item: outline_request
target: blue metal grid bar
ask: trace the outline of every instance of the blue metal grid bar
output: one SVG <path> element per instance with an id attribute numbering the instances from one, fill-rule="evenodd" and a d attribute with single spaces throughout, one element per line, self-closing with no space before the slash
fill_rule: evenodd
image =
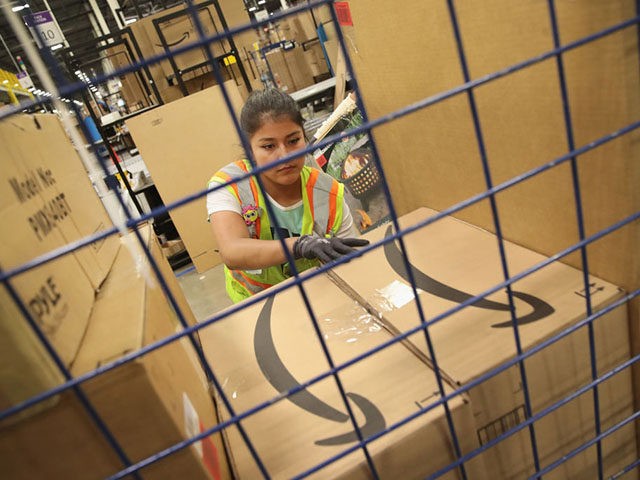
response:
<path id="1" fill-rule="evenodd" d="M 189 327 L 184 315 L 144 240 L 138 230 L 134 228 L 133 232 L 165 296 L 173 308 L 179 321 L 183 328 Z M 198 358 L 209 381 L 214 385 L 230 414 L 235 415 L 234 409 L 207 361 L 199 343 L 194 334 L 189 333 L 187 337 Z M 94 420 L 103 435 L 114 448 L 126 467 L 131 464 L 107 427 L 104 421 L 93 407 L 80 389 L 74 388 L 76 394 Z M 40 49 L 40 53 L 47 62 L 50 70 L 60 85 L 65 83 L 63 72 L 47 48 Z M 263 475 L 268 476 L 265 468 L 243 426 L 237 421 L 236 426 Z M 129 222 L 133 221 L 133 215 L 127 205 L 121 193 L 116 190 L 116 197 Z M 18 36 L 24 38 L 26 34 L 24 27 L 17 22 L 15 16 L 11 15 L 12 25 Z M 109 173 L 105 159 L 98 155 L 96 156 L 105 176 Z M 33 64 L 38 64 L 39 58 L 32 53 L 33 46 L 27 52 Z M 92 139 L 84 122 L 79 122 L 86 139 Z M 38 337 L 43 337 L 42 333 L 36 323 L 32 322 L 30 327 L 34 328 Z M 82 117 L 75 103 L 71 105 L 78 119 Z M 216 66 L 208 47 L 210 61 Z M 94 153 L 98 151 L 93 140 L 91 143 L 94 148 Z M 70 378 L 70 374 L 66 370 L 64 378 Z M 138 471 L 134 470 L 134 476 L 138 478 Z M 219 82 L 222 76 L 217 72 Z M 8 7 L 4 9 L 8 12 Z M 123 230 L 122 225 L 119 230 Z"/>
<path id="2" fill-rule="evenodd" d="M 475 100 L 473 89 L 468 89 L 467 93 L 468 101 L 472 116 L 483 172 L 485 179 L 487 190 L 491 190 L 493 186 L 492 178 L 487 156 L 485 144 L 479 115 Z M 495 195 L 491 194 L 487 197 L 489 201 L 492 214 L 500 259 L 502 272 L 505 279 L 509 279 L 510 275 L 507 262 L 507 258 L 500 220 Z M 471 78 L 468 67 L 461 33 L 453 0 L 447 0 L 448 9 L 455 38 L 464 81 L 469 82 Z M 513 294 L 510 284 L 506 290 L 517 355 L 523 354 Z M 518 364 L 524 396 L 525 413 L 526 417 L 532 417 L 531 399 L 524 361 Z M 540 470 L 540 465 L 535 431 L 533 423 L 529 427 L 529 435 L 534 463 L 536 471 Z"/>
<path id="3" fill-rule="evenodd" d="M 573 127 L 563 59 L 562 54 L 557 54 L 556 58 L 562 101 L 568 150 L 572 151 L 575 147 Z M 585 234 L 584 217 L 577 159 L 573 156 L 570 161 L 579 239 L 584 239 Z M 589 267 L 586 247 L 582 247 L 580 252 L 585 293 L 586 315 L 591 315 L 592 311 L 591 290 L 589 286 Z M 554 0 L 548 0 L 548 4 L 554 47 L 557 48 L 561 45 L 559 28 Z M 595 333 L 591 324 L 588 330 L 592 379 L 597 378 L 597 362 L 595 346 Z M 599 435 L 601 430 L 598 388 L 593 388 L 594 417 L 596 434 Z M 599 440 L 596 445 L 598 466 L 598 478 L 602 479 L 604 474 L 603 469 L 602 446 Z"/>
<path id="4" fill-rule="evenodd" d="M 215 61 L 208 43 L 205 50 L 209 61 L 213 67 L 214 75 L 218 84 L 221 88 L 222 95 L 237 132 L 239 134 L 246 158 L 250 161 L 252 168 L 251 175 L 258 184 L 261 191 L 266 192 L 261 176 L 256 173 L 258 166 L 246 135 L 241 128 L 238 118 L 234 113 L 233 105 L 223 80 L 219 65 Z M 329 366 L 333 368 L 335 364 L 330 353 L 304 286 L 303 282 L 296 282 L 319 342 Z M 350 421 L 359 440 L 363 441 L 363 437 L 352 407 L 348 399 L 343 385 L 337 373 L 334 373 L 334 378 L 343 403 L 348 413 Z M 206 35 L 192 0 L 187 0 L 187 7 L 196 26 L 200 40 Z M 287 247 L 284 238 L 280 237 L 279 240 L 294 277 L 298 280 L 299 274 L 292 253 Z M 363 446 L 363 452 L 370 470 L 375 479 L 379 478 L 377 471 L 367 447 Z M 275 226 L 279 227 L 271 200 L 266 196 L 265 201 L 269 217 L 275 221 Z M 260 462 L 256 451 L 254 458 L 258 463 L 264 475 L 268 476 L 266 469 Z M 202 361 L 207 362 L 202 353 Z M 247 436 L 245 443 L 250 442 Z M 273 164 L 268 167 L 273 169 Z M 220 388 L 220 393 L 223 394 Z"/>
<path id="5" fill-rule="evenodd" d="M 595 240 L 601 236 L 608 234 L 612 231 L 625 225 L 632 221 L 637 220 L 637 214 L 636 216 L 632 216 L 627 219 L 623 223 L 619 225 L 614 229 L 607 231 L 601 235 L 599 236 L 592 236 L 588 241 L 584 241 L 584 238 L 582 237 L 578 247 L 576 248 L 584 249 L 585 245 L 591 241 Z M 503 188 L 494 188 L 490 186 L 489 189 L 476 200 L 474 201 L 478 201 L 490 197 L 497 192 L 508 187 L 503 184 Z M 603 141 L 597 144 L 599 145 L 605 142 L 617 137 L 619 133 L 625 133 L 629 131 L 634 130 L 639 125 L 635 124 L 631 124 L 633 125 L 621 130 L 626 130 L 623 132 L 618 132 L 618 134 L 612 134 L 610 137 Z M 185 330 L 181 335 L 177 336 L 174 338 L 169 338 L 167 342 L 168 343 L 176 338 L 178 338 L 181 336 L 185 335 L 189 335 L 192 331 L 197 330 L 197 328 L 193 328 L 189 327 L 191 328 L 185 328 Z M 506 286 L 507 288 L 514 282 L 517 277 L 511 278 L 510 279 L 507 274 L 507 281 L 500 287 L 499 288 Z M 396 233 L 396 239 L 400 241 L 401 244 L 402 242 L 402 236 L 409 230 L 401 231 L 397 228 L 398 233 L 397 235 Z M 470 82 L 466 79 L 465 87 L 462 91 L 466 90 L 466 91 L 470 93 L 470 89 L 476 85 L 470 85 L 474 82 Z M 365 123 L 365 124 L 362 128 L 363 130 L 367 130 L 368 131 L 372 128 L 373 124 L 373 122 L 368 122 L 370 123 Z M 386 181 L 385 184 L 385 192 L 387 195 L 390 205 L 391 208 L 393 209 L 391 198 L 389 194 L 388 190 L 386 186 Z M 10 275 L 3 275 L 3 281 L 6 281 L 9 277 L 18 273 L 19 273 L 17 269 L 15 269 L 17 270 Z M 427 323 L 424 319 L 424 318 L 421 313 L 421 319 L 422 317 L 423 324 L 419 329 L 423 327 L 426 333 L 426 330 Z M 312 312 L 307 298 L 305 296 L 305 303 L 306 303 L 312 317 L 313 317 L 313 313 Z M 199 194 L 197 194 L 192 198 L 197 198 L 206 194 L 208 191 L 205 190 Z M 157 269 L 156 265 L 154 269 L 156 275 L 160 277 L 160 282 L 163 283 L 163 281 L 159 272 Z M 467 202 L 462 202 L 462 203 L 454 207 L 454 208 L 458 210 L 462 208 L 464 208 L 463 204 Z M 63 251 L 59 252 L 58 256 L 62 255 L 69 252 L 71 250 L 65 250 L 67 251 Z M 168 291 L 168 297 L 171 297 L 170 291 L 169 293 L 165 283 L 164 287 L 163 288 L 167 293 Z M 549 167 L 550 168 L 557 165 L 562 162 L 558 161 L 556 162 L 551 162 L 554 164 Z M 331 375 L 338 372 L 337 371 L 340 369 L 332 369 L 336 371 L 334 372 L 330 371 L 327 375 Z M 561 50 L 562 51 L 567 49 L 567 47 L 563 48 L 565 49 L 556 48 L 556 50 L 558 50 L 557 54 L 559 54 Z M 405 114 L 410 113 L 408 108 L 406 111 L 401 111 L 400 110 L 401 114 Z M 588 146 L 591 148 L 584 149 L 584 152 L 596 147 L 590 145 Z M 153 259 L 150 258 L 148 251 L 146 253 L 149 258 L 151 263 L 154 264 Z M 572 157 L 568 157 L 563 160 L 570 159 L 574 162 L 576 160 Z M 130 222 L 134 224 L 137 223 L 130 218 L 128 222 L 126 223 Z M 74 382 L 66 382 L 69 384 L 75 385 L 80 382 L 72 383 Z M 393 216 L 393 217 L 397 227 L 397 217 Z M 295 284 L 300 285 L 300 287 L 302 282 L 300 281 L 296 281 Z M 48 259 L 44 259 L 39 263 L 44 263 L 44 261 L 46 261 L 50 260 L 50 258 Z M 411 281 L 413 287 L 415 292 L 415 282 Z M 372 353 L 370 352 L 361 357 L 364 358 Z M 317 2 L 319 4 L 330 3 L 332 2 Z M 330 143 L 331 139 L 327 139 L 325 143 Z M 138 235 L 140 243 L 143 243 L 141 238 Z M 76 245 L 74 249 L 80 248 L 80 246 Z M 634 19 L 633 23 L 637 23 L 637 19 Z M 344 45 L 341 39 L 342 47 L 344 50 Z M 387 121 L 391 121 L 393 118 L 390 117 Z M 301 287 L 301 290 L 304 297 L 304 291 Z M 284 162 L 288 160 L 289 159 L 283 159 L 282 162 Z M 353 134 L 353 130 L 352 132 L 348 132 L 348 134 Z M 358 361 L 362 359 L 360 358 L 356 360 L 353 361 Z M 520 181 L 524 180 L 524 178 L 522 178 L 518 181 Z M 176 202 L 175 206 L 176 206 L 180 203 Z M 479 298 L 482 298 L 482 296 L 479 296 L 475 299 Z M 174 303 L 174 299 L 171 299 L 173 304 Z M 393 241 L 393 238 L 389 240 L 389 241 Z M 554 257 L 554 261 L 558 259 Z M 326 269 L 322 270 L 322 269 L 319 271 L 325 271 Z M 497 74 L 496 79 L 498 76 L 502 76 Z M 376 157 L 376 159 L 379 164 L 379 161 Z M 406 251 L 405 253 L 405 260 L 406 258 Z M 315 319 L 314 320 L 314 324 L 316 324 Z M 569 149 L 573 151 L 573 148 Z M 576 151 L 572 153 L 576 153 L 578 151 Z M 515 182 L 512 184 L 514 184 L 519 182 Z M 175 205 L 173 205 L 169 207 L 173 207 Z M 167 208 L 168 211 L 171 208 Z M 374 246 L 370 247 L 374 249 Z M 203 327 L 206 324 L 202 324 Z M 136 358 L 133 355 L 132 358 Z M 519 362 L 522 359 L 518 359 Z M 472 202 L 468 204 L 475 203 L 473 202 Z M 445 215 L 442 216 L 438 218 L 441 218 Z M 336 376 L 336 380 L 339 381 L 337 378 Z M 455 92 L 457 93 L 455 94 L 459 93 L 461 92 Z M 440 100 L 441 100 L 445 98 L 441 98 Z M 144 245 L 142 246 L 146 249 Z M 506 182 L 504 183 L 509 183 L 510 182 Z M 455 432 L 452 433 L 455 435 Z M 578 46 L 577 44 L 574 46 Z M 346 399 L 345 397 L 345 401 L 346 403 Z M 345 135 L 342 136 L 346 136 L 346 133 Z M 185 202 L 182 203 L 186 203 L 186 200 Z M 33 268 L 33 265 L 32 267 L 29 268 Z M 129 358 L 127 361 L 130 360 Z M 446 403 L 446 400 L 442 400 L 445 401 Z M 595 440 L 598 441 L 599 443 L 599 440 Z M 607 434 L 607 432 L 604 433 Z M 534 63 L 536 62 L 531 62 Z M 490 80 L 485 80 L 488 81 Z M 224 91 L 224 86 L 223 89 Z M 396 118 L 398 117 L 393 117 Z M 527 178 L 529 177 L 524 177 Z M 451 210 L 453 209 L 448 209 Z M 90 240 L 93 241 L 95 240 Z M 89 243 L 91 242 L 86 242 Z M 206 360 L 205 363 L 206 365 Z M 131 470 L 134 471 L 136 470 Z M 547 471 L 549 470 L 544 470 Z M 334 16 L 335 17 L 335 13 Z"/>
<path id="6" fill-rule="evenodd" d="M 477 195 L 446 209 L 427 219 L 405 228 L 389 236 L 337 261 L 337 263 L 342 263 L 399 238 L 427 226 L 485 199 L 488 194 L 498 193 L 561 164 L 575 156 L 589 151 L 640 127 L 640 121 L 590 143 L 570 153 L 537 168 L 504 182 L 488 191 Z M 244 307 L 235 306 L 201 323 L 199 327 L 190 327 L 182 332 L 149 345 L 134 353 L 126 355 L 115 361 L 42 394 L 0 413 L 0 420 L 5 418 L 78 384 L 90 379 L 122 364 L 131 361 L 163 346 L 193 331 L 238 312 Z M 446 312 L 441 318 L 448 316 L 513 283 L 575 251 L 581 247 L 597 240 L 637 220 L 640 216 L 640 212 L 621 221 L 573 246 L 551 257 L 546 261 L 519 274 L 493 288 L 479 294 L 462 303 L 457 307 Z M 41 255 L 27 267 L 17 269 L 10 273 L 0 272 L 0 281 L 4 281 L 13 276 L 62 256 L 65 252 L 58 248 L 53 255 Z M 309 279 L 328 271 L 330 266 L 322 266 L 313 272 L 306 274 L 305 278 Z M 292 287 L 295 283 L 282 286 L 274 286 L 270 291 L 271 296 Z M 246 301 L 245 306 L 253 305 L 263 298 L 253 298 Z M 91 241 L 83 241 L 82 244 L 92 243 L 97 238 L 103 238 L 102 235 L 88 237 Z M 406 333 L 415 333 L 418 329 Z"/>

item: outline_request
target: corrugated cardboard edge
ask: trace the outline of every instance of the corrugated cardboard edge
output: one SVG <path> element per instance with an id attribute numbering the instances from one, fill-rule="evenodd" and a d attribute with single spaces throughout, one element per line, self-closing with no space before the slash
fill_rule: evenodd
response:
<path id="1" fill-rule="evenodd" d="M 234 424 L 220 430 L 220 432 L 224 447 L 224 453 L 231 471 L 233 478 L 240 479 L 240 471 L 234 456 L 228 432 L 228 428 L 236 428 L 238 427 Z M 211 399 L 213 403 L 215 413 L 220 423 L 222 418 L 228 418 L 231 416 L 224 405 L 223 405 L 221 397 L 215 388 L 215 387 L 210 381 L 209 390 Z"/>

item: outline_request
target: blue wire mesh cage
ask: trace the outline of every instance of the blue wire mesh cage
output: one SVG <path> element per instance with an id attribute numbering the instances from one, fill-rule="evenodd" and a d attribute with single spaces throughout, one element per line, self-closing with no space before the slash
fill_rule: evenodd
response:
<path id="1" fill-rule="evenodd" d="M 638 462 L 633 374 L 638 312 L 638 109 L 638 7 L 635 2 L 494 2 L 481 6 L 453 0 L 405 3 L 321 0 L 302 2 L 250 23 L 225 21 L 224 2 L 217 0 L 196 5 L 191 1 L 152 24 L 162 41 L 155 55 L 141 56 L 140 40 L 127 29 L 104 41 L 130 57 L 111 72 L 85 78 L 47 48 L 36 48 L 8 3 L 2 6 L 49 94 L 0 111 L 2 151 L 7 163 L 4 202 L 7 256 L 2 258 L 3 402 L 0 417 L 0 457 L 11 478 L 449 478 L 636 478 Z M 388 221 L 369 227 L 370 245 L 335 263 L 302 274 L 197 323 L 148 222 L 202 199 L 214 188 L 196 190 L 143 213 L 113 150 L 102 146 L 89 121 L 71 125 L 68 115 L 25 115 L 22 110 L 53 104 L 61 113 L 65 102 L 82 119 L 76 95 L 91 105 L 93 85 L 134 74 L 142 100 L 133 113 L 141 115 L 212 84 L 249 159 L 253 157 L 237 118 L 238 85 L 250 91 L 252 68 L 262 59 L 268 67 L 260 81 L 295 93 L 302 80 L 273 67 L 292 46 L 280 38 L 268 40 L 273 47 L 241 55 L 236 42 L 240 35 L 309 14 L 324 18 L 317 33 L 337 90 L 347 78 L 363 120 L 304 149 L 309 154 L 366 133 Z M 131 197 L 116 187 L 113 194 L 125 215 L 120 219 L 97 213 L 67 159 L 78 157 L 110 178 L 112 162 Z M 185 20 L 194 35 L 185 45 L 173 44 L 161 33 Z M 159 91 L 151 71 L 165 65 L 172 90 Z M 23 228 L 37 240 L 35 249 L 22 237 Z M 204 61 L 187 63 L 189 54 Z"/>

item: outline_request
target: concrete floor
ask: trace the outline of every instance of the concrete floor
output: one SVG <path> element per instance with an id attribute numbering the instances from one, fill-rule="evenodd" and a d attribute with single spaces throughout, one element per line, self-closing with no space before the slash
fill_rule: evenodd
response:
<path id="1" fill-rule="evenodd" d="M 198 322 L 204 321 L 216 313 L 233 304 L 225 292 L 223 265 L 219 265 L 210 269 L 203 273 L 198 273 L 191 263 L 175 272 L 176 275 L 188 302 Z"/>

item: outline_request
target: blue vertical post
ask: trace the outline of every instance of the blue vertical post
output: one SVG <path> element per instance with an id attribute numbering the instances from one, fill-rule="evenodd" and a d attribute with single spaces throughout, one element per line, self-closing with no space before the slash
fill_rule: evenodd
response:
<path id="1" fill-rule="evenodd" d="M 574 134 L 569 103 L 569 99 L 562 54 L 558 52 L 556 60 L 561 93 L 567 140 L 567 144 L 569 151 L 575 150 Z M 580 241 L 584 240 L 585 236 L 584 220 L 577 160 L 574 155 L 570 161 L 578 230 Z M 580 248 L 585 293 L 586 315 L 592 316 L 592 305 L 589 281 L 589 271 L 586 245 Z M 590 361 L 592 380 L 598 379 L 596 351 L 595 346 L 595 335 L 593 321 L 588 324 L 588 336 L 590 352 Z M 554 0 L 548 0 L 548 5 L 554 45 L 556 49 L 561 46 L 559 29 Z M 593 392 L 595 431 L 597 437 L 601 432 L 601 427 L 598 388 L 594 385 Z M 602 445 L 599 440 L 596 445 L 598 468 L 598 478 L 603 479 Z"/>
<path id="2" fill-rule="evenodd" d="M 487 157 L 480 119 L 478 113 L 473 90 L 468 88 L 467 95 L 472 116 L 485 180 L 488 190 L 493 189 L 493 183 Z M 447 0 L 448 7 L 456 41 L 457 48 L 465 83 L 470 82 L 470 76 L 460 29 L 454 4 L 454 0 Z M 510 276 L 507 261 L 499 214 L 494 194 L 490 194 L 488 198 L 490 203 L 498 244 L 498 248 L 501 261 L 501 266 L 505 280 L 509 280 Z M 522 355 L 522 348 L 511 285 L 507 285 L 506 289 L 513 328 L 517 354 Z M 522 381 L 525 406 L 525 412 L 528 419 L 532 416 L 532 411 L 529 387 L 524 362 L 520 360 L 518 364 Z M 535 471 L 540 471 L 540 464 L 534 424 L 528 426 Z"/>
<path id="3" fill-rule="evenodd" d="M 336 26 L 336 32 L 339 47 L 344 53 L 344 59 L 347 71 L 351 77 L 353 88 L 357 93 L 356 102 L 363 118 L 363 124 L 369 124 L 368 114 L 361 97 L 357 79 L 350 56 L 347 50 L 344 35 L 339 25 L 338 18 L 334 8 L 330 8 L 332 20 Z M 385 171 L 381 163 L 377 144 L 372 134 L 370 127 L 367 131 L 369 137 L 374 161 L 382 179 L 382 187 L 389 211 L 392 223 L 396 231 L 401 231 L 397 214 L 386 178 Z M 404 240 L 401 234 L 398 241 L 402 255 L 404 266 L 409 278 L 421 324 L 426 325 L 426 317 L 418 293 L 413 271 L 410 265 Z M 439 394 L 442 398 L 446 397 L 445 385 L 437 359 L 429 329 L 425 326 L 423 330 L 427 347 L 432 363 Z M 456 457 L 460 459 L 462 455 L 459 442 L 448 401 L 443 402 L 445 415 Z M 466 469 L 463 463 L 459 467 L 459 471 L 463 480 L 467 480 Z"/>

